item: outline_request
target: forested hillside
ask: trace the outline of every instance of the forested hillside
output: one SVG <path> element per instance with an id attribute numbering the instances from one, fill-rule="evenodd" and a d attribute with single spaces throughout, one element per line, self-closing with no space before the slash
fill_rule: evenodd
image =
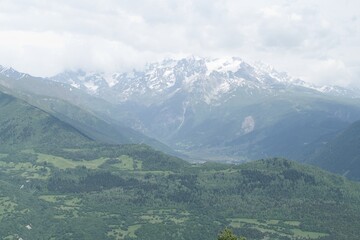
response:
<path id="1" fill-rule="evenodd" d="M 23 148 L 33 146 L 45 146 L 49 145 L 61 147 L 68 146 L 79 146 L 83 144 L 91 142 L 91 139 L 70 125 L 29 104 L 4 93 L 0 92 L 0 148 L 5 148 L 6 146 L 19 147 Z"/>
<path id="2" fill-rule="evenodd" d="M 66 239 L 215 239 L 218 232 L 226 226 L 232 227 L 236 234 L 252 239 L 356 239 L 360 233 L 358 227 L 360 223 L 360 185 L 312 167 L 304 166 L 282 159 L 261 160 L 241 165 L 230 165 L 211 163 L 193 165 L 181 160 L 153 150 L 143 145 L 125 145 L 123 146 L 97 146 L 77 148 L 24 150 L 17 153 L 5 152 L 0 155 L 1 173 L 1 234 L 2 238 L 12 239 L 17 236 L 27 239 Z"/>

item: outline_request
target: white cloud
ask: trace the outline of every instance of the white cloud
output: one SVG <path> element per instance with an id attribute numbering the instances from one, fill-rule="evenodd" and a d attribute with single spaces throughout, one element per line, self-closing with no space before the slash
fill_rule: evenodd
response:
<path id="1" fill-rule="evenodd" d="M 278 6 L 269 6 L 271 7 L 266 7 L 260 10 L 260 11 L 265 18 L 274 18 L 281 17 L 282 15 L 282 13 L 280 11 L 280 7 Z"/>
<path id="2" fill-rule="evenodd" d="M 142 66 L 149 61 L 157 61 L 164 57 L 195 54 L 202 56 L 237 56 L 250 60 L 260 60 L 272 64 L 278 69 L 314 82 L 331 82 L 342 85 L 358 83 L 360 61 L 356 55 L 360 47 L 360 1 L 354 0 L 341 2 L 333 0 L 275 0 L 270 2 L 265 0 L 242 1 L 234 0 L 211 1 L 207 0 L 151 0 L 127 1 L 106 0 L 102 1 L 90 0 L 55 0 L 51 1 L 39 0 L 0 0 L 0 64 L 12 66 L 22 71 L 41 76 L 52 75 L 66 68 L 83 68 L 87 70 L 125 70 Z"/>
<path id="3" fill-rule="evenodd" d="M 325 59 L 313 63 L 311 66 L 310 70 L 314 79 L 319 79 L 317 83 L 324 84 L 350 85 L 351 74 L 345 63 L 340 60 L 334 59 Z"/>
<path id="4" fill-rule="evenodd" d="M 290 19 L 293 21 L 297 21 L 296 22 L 304 20 L 302 19 L 304 18 L 300 15 L 295 13 L 293 13 L 290 15 Z"/>

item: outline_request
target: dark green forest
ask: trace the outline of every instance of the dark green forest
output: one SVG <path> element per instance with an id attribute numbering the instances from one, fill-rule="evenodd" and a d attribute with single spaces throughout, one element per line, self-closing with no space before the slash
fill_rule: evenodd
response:
<path id="1" fill-rule="evenodd" d="M 0 187 L 1 238 L 13 239 L 17 236 L 27 239 L 143 239 L 216 239 L 217 234 L 226 226 L 232 227 L 235 234 L 244 236 L 248 239 L 263 239 L 269 237 L 273 239 L 357 239 L 360 233 L 358 227 L 360 223 L 360 185 L 313 167 L 300 165 L 294 162 L 283 159 L 267 159 L 239 165 L 228 165 L 215 163 L 191 164 L 177 158 L 169 156 L 143 145 L 103 146 L 77 148 L 51 149 L 27 149 L 15 153 L 3 151 L 0 159 L 1 169 Z"/>

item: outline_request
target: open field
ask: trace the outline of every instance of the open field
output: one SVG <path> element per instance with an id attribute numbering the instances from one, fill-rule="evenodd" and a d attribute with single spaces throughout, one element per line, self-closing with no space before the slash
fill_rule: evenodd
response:
<path id="1" fill-rule="evenodd" d="M 125 238 L 126 237 L 135 238 L 136 236 L 135 231 L 139 229 L 143 225 L 137 224 L 136 225 L 132 225 L 128 227 L 124 230 L 124 229 L 118 226 L 114 225 L 112 230 L 106 234 L 109 236 L 116 240 L 121 240 Z"/>
<path id="2" fill-rule="evenodd" d="M 241 228 L 250 228 L 258 230 L 263 233 L 271 234 L 290 238 L 291 239 L 303 238 L 310 239 L 316 239 L 327 236 L 329 234 L 317 232 L 305 231 L 300 228 L 302 222 L 296 221 L 291 221 L 273 220 L 275 219 L 267 220 L 263 220 L 244 218 L 234 218 L 228 219 L 231 227 L 240 229 Z"/>
<path id="3" fill-rule="evenodd" d="M 37 162 L 42 163 L 46 162 L 52 164 L 59 169 L 74 168 L 81 166 L 84 166 L 91 169 L 96 169 L 102 164 L 106 161 L 106 158 L 100 158 L 95 160 L 87 161 L 75 161 L 56 156 L 49 155 L 47 154 L 37 153 L 38 157 Z"/>
<path id="4" fill-rule="evenodd" d="M 50 168 L 43 166 L 34 165 L 34 164 L 27 162 L 6 162 L 0 161 L 0 171 L 2 171 L 11 174 L 18 174 L 27 179 L 46 179 L 50 176 L 51 172 Z"/>

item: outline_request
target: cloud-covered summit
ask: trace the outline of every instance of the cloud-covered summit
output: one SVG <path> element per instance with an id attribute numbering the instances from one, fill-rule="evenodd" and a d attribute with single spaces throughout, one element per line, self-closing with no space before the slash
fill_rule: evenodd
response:
<path id="1" fill-rule="evenodd" d="M 110 71 L 129 70 L 168 57 L 195 55 L 210 57 L 229 56 L 240 56 L 249 61 L 261 60 L 302 79 L 319 83 L 330 83 L 342 85 L 355 84 L 360 75 L 360 61 L 355 54 L 360 50 L 360 2 L 352 0 L 342 2 L 319 0 L 315 1 L 277 0 L 271 2 L 263 0 L 247 1 L 228 0 L 216 1 L 194 0 L 117 1 L 113 0 L 99 1 L 71 1 L 67 0 L 57 1 L 45 1 L 41 0 L 21 1 L 2 0 L 0 4 L 0 64 L 14 67 L 22 71 L 41 76 L 49 76 L 67 69 L 82 69 L 96 71 Z"/>

